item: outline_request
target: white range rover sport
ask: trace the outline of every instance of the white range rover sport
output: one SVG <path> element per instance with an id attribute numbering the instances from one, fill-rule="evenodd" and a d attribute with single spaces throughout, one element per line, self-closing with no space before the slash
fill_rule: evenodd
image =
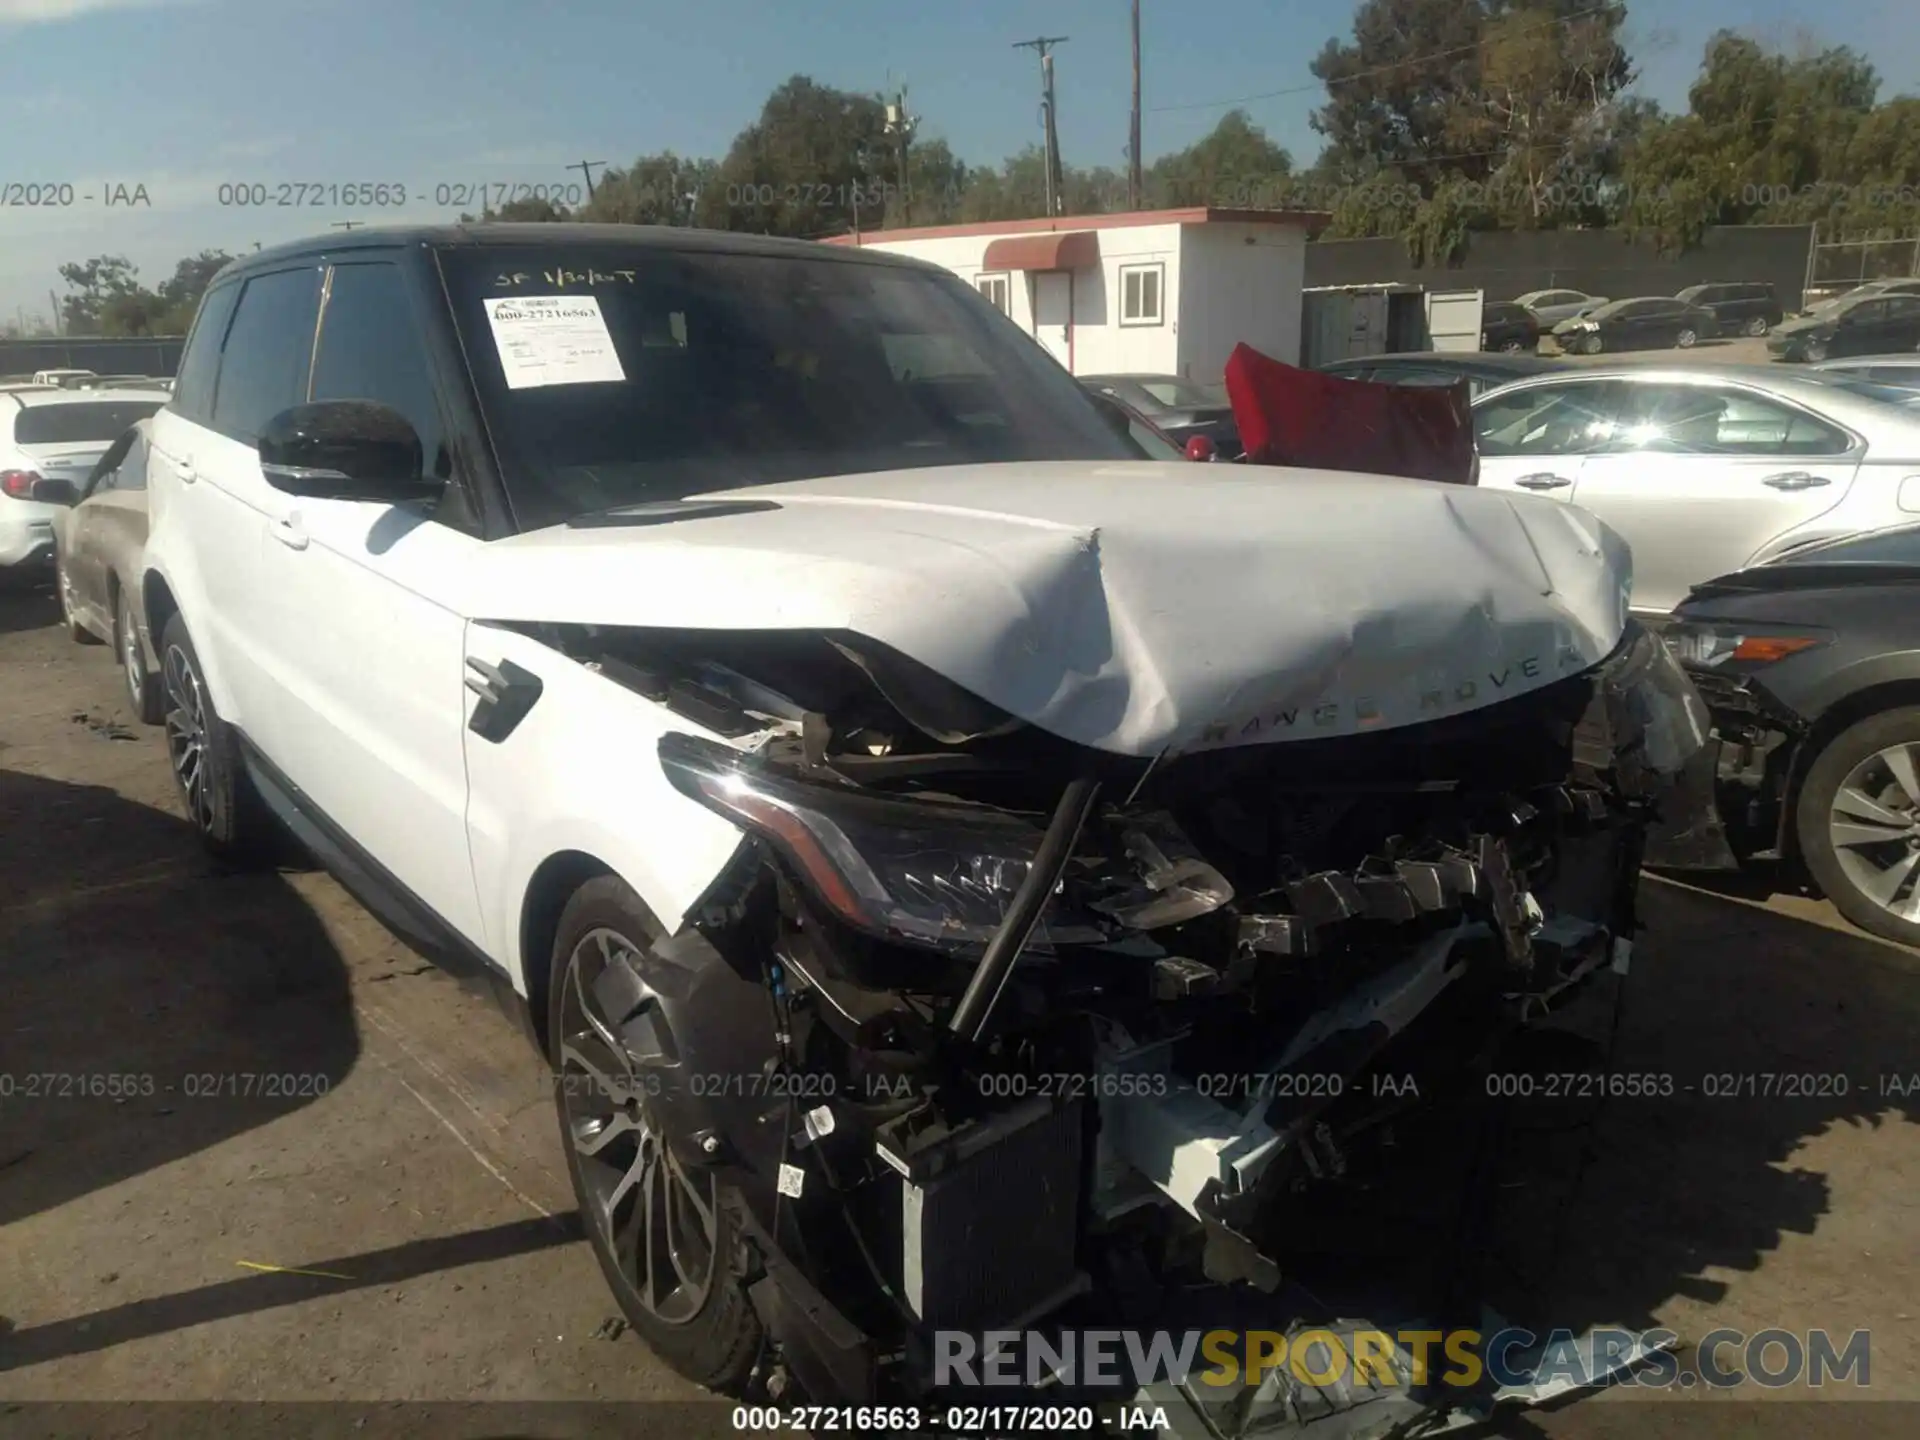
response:
<path id="1" fill-rule="evenodd" d="M 152 439 L 144 591 L 180 794 L 208 847 L 233 864 L 268 857 L 288 829 L 369 906 L 433 957 L 480 968 L 511 994 L 555 1073 L 556 1114 L 586 1233 L 633 1328 L 684 1375 L 736 1393 L 777 1375 L 820 1403 L 921 1403 L 937 1393 L 934 1338 L 1117 1312 L 1116 1276 L 1244 1291 L 1327 1259 L 1302 1216 L 1319 1193 L 1408 1162 L 1376 1145 L 1380 1071 L 1456 1074 L 1629 953 L 1639 861 L 1654 805 L 1703 746 L 1704 712 L 1664 648 L 1630 621 L 1626 547 L 1586 512 L 1549 498 L 1400 479 L 1167 459 L 964 282 L 939 268 L 859 249 L 636 226 L 485 226 L 341 234 L 247 256 L 211 284 Z"/>

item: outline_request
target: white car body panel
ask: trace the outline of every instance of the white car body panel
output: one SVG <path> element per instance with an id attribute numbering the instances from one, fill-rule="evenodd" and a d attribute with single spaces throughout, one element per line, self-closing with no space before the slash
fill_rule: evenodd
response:
<path id="1" fill-rule="evenodd" d="M 1186 465 L 1059 463 L 908 471 L 763 486 L 730 494 L 781 508 L 626 527 L 551 528 L 480 547 L 457 606 L 476 619 L 704 629 L 844 630 L 883 642 L 1012 714 L 1079 744 L 1134 756 L 1282 739 L 1322 738 L 1415 723 L 1533 690 L 1605 658 L 1623 633 L 1631 561 L 1621 540 L 1582 511 L 1538 498 L 1392 478 L 1273 468 L 1218 476 Z"/>
<path id="2" fill-rule="evenodd" d="M 1633 609 L 1652 616 L 1669 613 L 1695 585 L 1775 557 L 1802 545 L 1897 524 L 1909 518 L 1916 493 L 1904 484 L 1920 467 L 1920 418 L 1899 407 L 1791 376 L 1771 377 L 1753 367 L 1700 367 L 1685 371 L 1636 365 L 1630 372 L 1598 368 L 1526 379 L 1476 397 L 1475 408 L 1523 394 L 1622 382 L 1712 388 L 1799 410 L 1851 436 L 1846 453 L 1807 455 L 1788 453 L 1634 451 L 1481 456 L 1481 487 L 1508 493 L 1529 491 L 1573 504 L 1618 533 L 1633 551 Z"/>
<path id="3" fill-rule="evenodd" d="M 547 957 L 521 955 L 521 904 L 538 869 L 552 857 L 572 852 L 591 856 L 622 877 L 671 931 L 737 850 L 742 830 L 672 787 L 657 757 L 658 740 L 670 732 L 720 738 L 524 635 L 478 624 L 468 628 L 469 653 L 492 665 L 508 660 L 541 676 L 543 697 L 503 746 L 466 732 L 465 749 L 470 792 L 467 828 L 488 950 L 525 994 L 528 965 L 545 965 Z"/>

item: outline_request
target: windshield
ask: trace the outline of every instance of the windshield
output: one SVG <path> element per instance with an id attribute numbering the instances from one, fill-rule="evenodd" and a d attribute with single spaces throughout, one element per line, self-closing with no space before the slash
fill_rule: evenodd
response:
<path id="1" fill-rule="evenodd" d="M 122 400 L 29 406 L 22 409 L 15 420 L 14 441 L 22 445 L 48 445 L 106 443 L 114 440 L 135 423 L 156 413 L 163 403 L 156 400 Z"/>
<path id="2" fill-rule="evenodd" d="M 1674 297 L 1683 302 L 1692 303 L 1705 293 L 1708 287 L 1704 285 L 1697 285 L 1684 288 Z"/>
<path id="3" fill-rule="evenodd" d="M 461 247 L 440 253 L 458 325 L 519 523 L 529 529 L 609 508 L 737 488 L 844 474 L 945 465 L 1143 458 L 1067 372 L 975 290 L 950 275 L 832 256 L 817 259 L 644 245 L 589 247 Z"/>
<path id="4" fill-rule="evenodd" d="M 1161 405 L 1174 409 L 1227 408 L 1230 403 L 1224 383 L 1217 385 L 1208 385 L 1185 380 L 1168 378 L 1138 381 L 1140 388 Z"/>

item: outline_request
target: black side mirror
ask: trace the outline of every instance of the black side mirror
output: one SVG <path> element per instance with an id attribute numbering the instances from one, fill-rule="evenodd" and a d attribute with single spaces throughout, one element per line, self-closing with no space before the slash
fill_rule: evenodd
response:
<path id="1" fill-rule="evenodd" d="M 79 491 L 72 481 L 61 478 L 41 478 L 32 483 L 29 493 L 31 500 L 39 503 L 70 507 L 77 505 L 79 501 Z"/>
<path id="2" fill-rule="evenodd" d="M 423 474 L 421 441 L 406 418 L 389 407 L 368 401 L 334 400 L 292 407 L 269 420 L 258 437 L 258 453 L 264 477 L 272 487 L 285 493 L 319 499 L 349 500 L 393 505 L 433 500 L 443 492 L 444 482 Z"/>

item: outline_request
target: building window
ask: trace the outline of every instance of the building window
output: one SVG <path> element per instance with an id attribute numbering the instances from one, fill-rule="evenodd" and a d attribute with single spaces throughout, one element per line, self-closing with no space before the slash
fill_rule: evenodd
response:
<path id="1" fill-rule="evenodd" d="M 996 274 L 982 274 L 975 279 L 976 288 L 1001 312 L 1010 316 L 1010 290 L 1009 277 L 1005 272 Z"/>
<path id="2" fill-rule="evenodd" d="M 1161 325 L 1164 320 L 1164 263 L 1153 263 L 1119 266 L 1121 300 L 1120 313 L 1122 325 Z"/>

